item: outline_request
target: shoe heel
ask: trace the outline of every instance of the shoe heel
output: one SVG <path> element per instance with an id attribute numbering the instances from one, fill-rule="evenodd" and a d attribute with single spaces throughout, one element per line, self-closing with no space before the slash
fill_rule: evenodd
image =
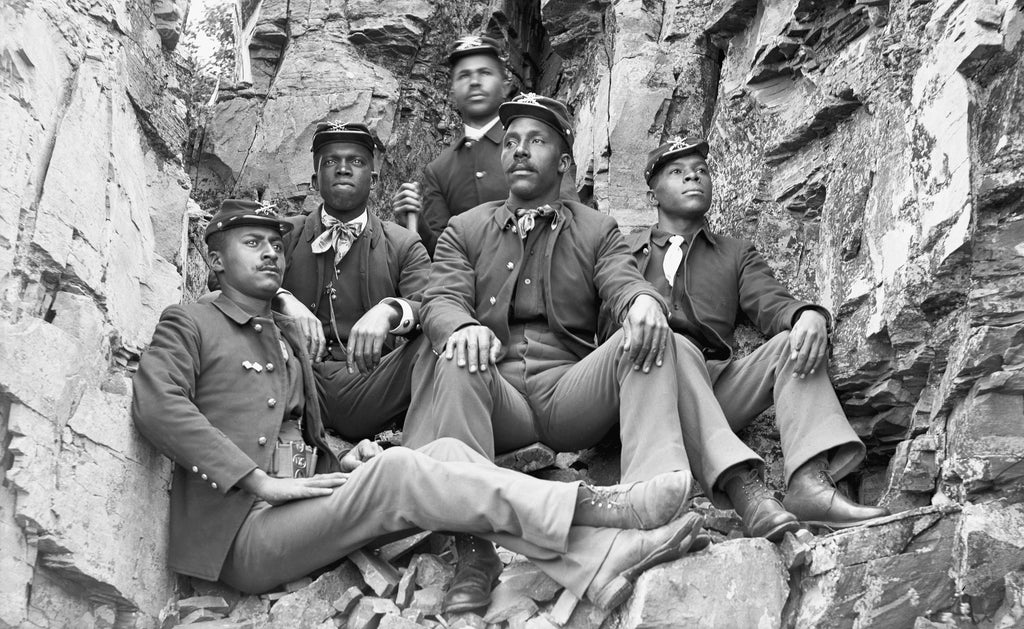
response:
<path id="1" fill-rule="evenodd" d="M 615 608 L 622 604 L 632 595 L 633 589 L 633 585 L 631 581 L 621 576 L 618 576 L 602 588 L 601 591 L 591 598 L 591 602 L 603 610 L 610 610 Z"/>

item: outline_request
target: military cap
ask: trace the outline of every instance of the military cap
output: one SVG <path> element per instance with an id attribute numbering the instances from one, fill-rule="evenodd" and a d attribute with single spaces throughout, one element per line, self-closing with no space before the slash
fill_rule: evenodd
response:
<path id="1" fill-rule="evenodd" d="M 487 54 L 492 56 L 502 62 L 506 59 L 502 45 L 496 40 L 487 36 L 477 36 L 473 35 L 459 38 L 454 41 L 451 46 L 447 58 L 448 65 L 454 65 L 456 61 L 462 57 L 479 54 Z"/>
<path id="2" fill-rule="evenodd" d="M 517 95 L 512 101 L 503 103 L 499 108 L 498 112 L 501 123 L 507 128 L 512 121 L 521 117 L 528 117 L 541 121 L 554 129 L 571 149 L 573 145 L 573 135 L 570 116 L 566 106 L 561 101 L 531 93 Z"/>
<path id="3" fill-rule="evenodd" d="M 361 123 L 343 122 L 322 122 L 318 124 L 313 136 L 311 151 L 315 153 L 323 146 L 330 143 L 339 142 L 359 144 L 365 146 L 374 154 L 376 147 L 376 141 L 366 125 Z"/>
<path id="4" fill-rule="evenodd" d="M 211 235 L 231 229 L 244 226 L 257 226 L 275 229 L 283 235 L 291 231 L 293 226 L 278 217 L 275 206 L 271 204 L 262 204 L 254 201 L 234 199 L 227 199 L 222 203 L 220 208 L 208 223 L 204 237 L 204 241 L 208 241 Z"/>
<path id="5" fill-rule="evenodd" d="M 677 137 L 650 151 L 644 171 L 645 180 L 648 184 L 659 169 L 666 163 L 678 157 L 692 153 L 697 153 L 706 159 L 709 152 L 709 144 L 704 140 L 695 136 Z"/>

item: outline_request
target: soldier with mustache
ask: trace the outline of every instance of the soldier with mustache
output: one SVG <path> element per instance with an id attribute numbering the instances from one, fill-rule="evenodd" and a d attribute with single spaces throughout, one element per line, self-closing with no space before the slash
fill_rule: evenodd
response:
<path id="1" fill-rule="evenodd" d="M 403 441 L 412 448 L 445 436 L 460 439 L 488 458 L 538 441 L 562 452 L 593 446 L 618 423 L 622 443 L 621 466 L 623 483 L 642 481 L 673 470 L 689 473 L 691 457 L 715 475 L 729 468 L 762 464 L 759 458 L 737 438 L 726 423 L 704 424 L 681 414 L 675 360 L 676 342 L 667 325 L 665 301 L 639 272 L 616 222 L 608 215 L 559 196 L 560 181 L 571 160 L 573 134 L 568 110 L 560 101 L 528 93 L 500 106 L 499 114 L 505 127 L 501 160 L 509 188 L 507 199 L 483 204 L 452 218 L 438 241 L 429 285 L 424 294 L 423 329 L 437 357 L 423 352 L 415 370 L 413 395 Z M 460 562 L 446 605 L 450 611 L 485 606 L 502 567 L 489 544 L 470 538 L 458 539 Z M 605 305 L 623 329 L 600 346 L 595 342 L 601 305 Z"/>
<path id="2" fill-rule="evenodd" d="M 167 563 L 174 572 L 207 580 L 219 580 L 243 592 L 261 593 L 327 566 L 381 535 L 413 529 L 458 531 L 482 535 L 528 557 L 561 585 L 607 609 L 628 598 L 639 572 L 705 544 L 700 517 L 683 509 L 690 486 L 689 472 L 670 472 L 632 486 L 603 488 L 539 480 L 495 465 L 454 438 L 434 441 L 415 451 L 401 446 L 385 450 L 365 439 L 340 458 L 328 448 L 305 338 L 294 320 L 270 309 L 287 269 L 284 237 L 293 225 L 253 201 L 226 200 L 205 231 L 209 263 L 219 282 L 221 293 L 198 303 L 167 307 L 134 376 L 132 414 L 138 430 L 173 462 Z"/>
<path id="3" fill-rule="evenodd" d="M 470 36 L 460 37 L 452 43 L 447 59 L 450 70 L 450 94 L 463 122 L 463 133 L 424 168 L 422 183 L 407 182 L 402 184 L 393 196 L 392 205 L 395 221 L 407 226 L 410 214 L 418 216 L 416 228 L 431 256 L 437 239 L 451 218 L 485 202 L 504 199 L 508 193 L 508 186 L 500 161 L 503 126 L 498 117 L 498 109 L 513 90 L 512 79 L 506 65 L 506 55 L 501 44 L 490 36 Z M 562 197 L 578 200 L 571 171 L 562 180 Z"/>

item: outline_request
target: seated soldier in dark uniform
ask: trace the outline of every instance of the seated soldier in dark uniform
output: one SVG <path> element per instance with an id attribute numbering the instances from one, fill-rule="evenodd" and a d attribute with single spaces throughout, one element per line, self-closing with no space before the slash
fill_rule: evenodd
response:
<path id="1" fill-rule="evenodd" d="M 170 507 L 169 567 L 178 573 L 225 583 L 244 592 L 263 592 L 330 564 L 382 534 L 416 528 L 476 533 L 526 556 L 573 593 L 609 609 L 630 595 L 633 581 L 642 570 L 706 543 L 699 516 L 687 512 L 691 476 L 687 471 L 664 473 L 645 482 L 608 488 L 543 481 L 497 467 L 457 440 L 437 440 L 416 451 L 398 446 L 385 451 L 364 440 L 340 459 L 328 449 L 305 342 L 294 321 L 270 309 L 286 269 L 284 237 L 292 227 L 268 209 L 251 202 L 228 200 L 211 220 L 206 233 L 209 261 L 222 290 L 213 298 L 197 304 L 169 306 L 163 313 L 134 379 L 133 417 L 138 430 L 174 462 Z"/>
<path id="2" fill-rule="evenodd" d="M 410 379 L 416 353 L 427 345 L 419 329 L 420 299 L 429 275 L 429 258 L 417 235 L 395 224 L 379 220 L 368 208 L 368 200 L 377 180 L 374 164 L 376 142 L 365 125 L 358 123 L 320 123 L 312 139 L 314 173 L 310 183 L 324 201 L 317 212 L 285 219 L 294 229 L 285 239 L 288 266 L 274 307 L 295 319 L 308 342 L 307 348 L 316 359 L 314 371 L 325 411 L 325 425 L 350 441 L 371 436 L 404 417 L 410 398 Z"/>
<path id="3" fill-rule="evenodd" d="M 707 160 L 709 145 L 700 138 L 688 137 L 666 142 L 650 153 L 644 174 L 649 186 L 648 201 L 658 212 L 658 224 L 630 237 L 630 247 L 643 273 L 671 306 L 668 322 L 685 350 L 678 354 L 680 386 L 691 414 L 712 416 L 715 422 L 726 422 L 738 431 L 774 403 L 789 490 L 782 504 L 767 490 L 758 469 L 739 470 L 720 479 L 711 496 L 722 507 L 734 506 L 750 535 L 762 535 L 767 530 L 780 531 L 799 523 L 830 528 L 850 527 L 888 514 L 887 509 L 857 504 L 838 492 L 832 481 L 852 471 L 864 457 L 865 448 L 846 419 L 827 374 L 828 312 L 820 306 L 795 298 L 776 278 L 751 242 L 712 232 L 706 218 L 712 202 L 712 179 Z M 742 312 L 770 339 L 747 356 L 733 356 L 734 330 Z M 705 483 L 710 480 L 696 468 L 697 479 Z"/>

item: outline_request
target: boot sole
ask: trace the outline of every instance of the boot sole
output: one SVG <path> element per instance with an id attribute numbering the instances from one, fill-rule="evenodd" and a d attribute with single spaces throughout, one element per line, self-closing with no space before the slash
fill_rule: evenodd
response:
<path id="1" fill-rule="evenodd" d="M 646 569 L 681 557 L 697 544 L 702 544 L 701 549 L 707 546 L 710 541 L 708 536 L 699 534 L 704 521 L 700 516 L 693 514 L 691 525 L 679 530 L 669 539 L 638 562 L 615 577 L 594 595 L 586 594 L 592 603 L 603 610 L 611 610 L 625 602 L 632 595 L 635 579 Z M 684 544 L 687 538 L 691 538 L 689 542 Z"/>
<path id="2" fill-rule="evenodd" d="M 784 538 L 786 533 L 794 533 L 798 530 L 804 527 L 804 523 L 795 520 L 779 524 L 766 532 L 756 535 L 751 535 L 748 537 L 762 537 L 773 543 L 780 543 Z"/>
<path id="3" fill-rule="evenodd" d="M 800 524 L 805 527 L 813 527 L 822 529 L 837 530 L 841 530 L 851 528 L 858 526 L 872 524 L 890 516 L 886 515 L 863 520 L 848 522 L 834 522 L 814 520 L 801 520 Z"/>

